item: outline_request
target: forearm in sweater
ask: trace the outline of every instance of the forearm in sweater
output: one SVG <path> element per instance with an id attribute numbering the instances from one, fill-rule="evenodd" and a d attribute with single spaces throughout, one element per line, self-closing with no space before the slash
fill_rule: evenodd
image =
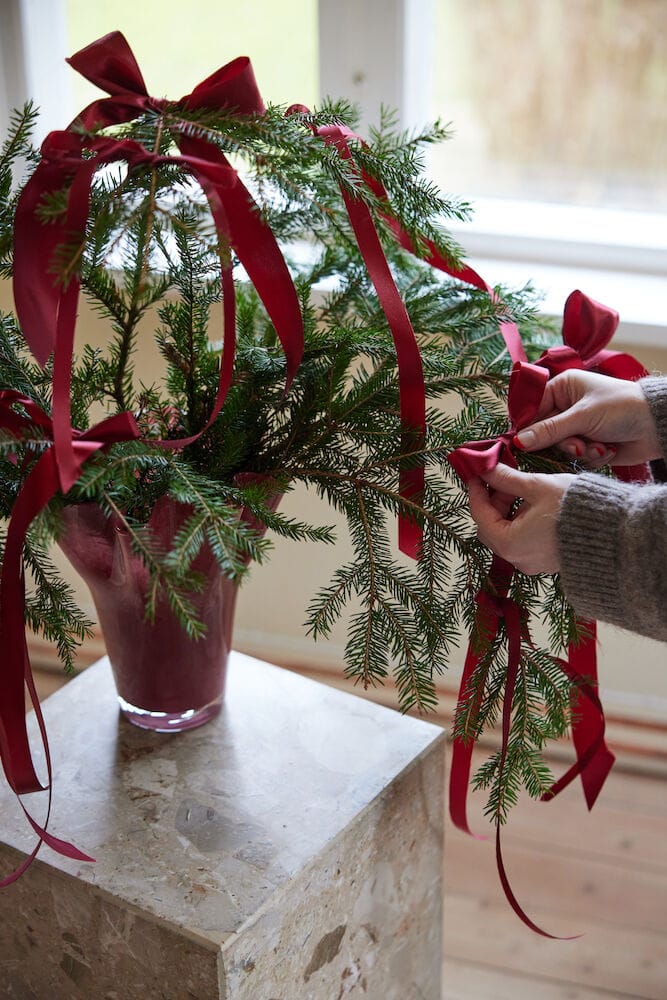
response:
<path id="1" fill-rule="evenodd" d="M 580 474 L 564 496 L 559 515 L 558 532 L 561 563 L 561 578 L 566 596 L 580 616 L 609 622 L 656 639 L 667 640 L 667 485 L 629 485 L 595 474 Z M 646 378 L 641 383 L 657 427 L 663 455 L 667 457 L 667 378 Z"/>

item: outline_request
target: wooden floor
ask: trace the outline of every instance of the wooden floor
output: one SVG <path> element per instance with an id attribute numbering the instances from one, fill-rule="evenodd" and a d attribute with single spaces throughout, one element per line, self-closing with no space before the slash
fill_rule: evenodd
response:
<path id="1" fill-rule="evenodd" d="M 477 842 L 448 826 L 445 853 L 445 945 L 444 1000 L 591 1000 L 634 997 L 667 1000 L 667 787 L 660 777 L 614 770 L 590 815 L 583 804 L 580 787 L 572 785 L 551 803 L 522 802 L 513 812 L 503 834 L 503 855 L 512 887 L 528 915 L 545 930 L 560 935 L 582 934 L 576 941 L 554 941 L 539 937 L 520 923 L 505 901 L 496 871 L 494 842 Z M 485 832 L 479 800 L 471 814 L 477 818 L 475 832 Z"/>
<path id="2" fill-rule="evenodd" d="M 445 951 L 443 1000 L 594 1000 L 628 998 L 667 1000 L 667 784 L 663 777 L 614 769 L 592 813 L 586 811 L 579 786 L 572 786 L 550 804 L 522 802 L 513 812 L 503 835 L 505 861 L 512 887 L 530 917 L 545 930 L 560 935 L 582 934 L 576 941 L 553 941 L 539 937 L 521 924 L 505 901 L 496 871 L 494 843 L 474 841 L 447 825 L 445 856 Z M 61 684 L 62 674 L 36 673 L 39 696 L 45 697 Z M 485 832 L 481 799 L 472 798 L 470 814 L 477 832 Z"/>

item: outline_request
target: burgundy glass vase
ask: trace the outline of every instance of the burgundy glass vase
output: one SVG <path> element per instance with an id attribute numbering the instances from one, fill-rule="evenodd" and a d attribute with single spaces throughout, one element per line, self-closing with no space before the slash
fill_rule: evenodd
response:
<path id="1" fill-rule="evenodd" d="M 59 541 L 61 548 L 90 589 L 109 656 L 122 712 L 134 725 L 162 732 L 180 731 L 202 725 L 219 712 L 223 701 L 227 660 L 230 649 L 238 584 L 225 577 L 208 546 L 203 547 L 192 567 L 206 579 L 202 592 L 190 596 L 197 617 L 206 626 L 206 634 L 196 641 L 187 636 L 165 598 L 159 598 L 154 621 L 146 620 L 146 598 L 149 575 L 140 558 L 132 550 L 128 534 L 118 519 L 107 519 L 95 503 L 66 507 L 63 512 L 65 529 Z M 157 503 L 148 524 L 159 546 L 168 551 L 175 534 L 190 512 L 188 507 L 163 496 Z"/>

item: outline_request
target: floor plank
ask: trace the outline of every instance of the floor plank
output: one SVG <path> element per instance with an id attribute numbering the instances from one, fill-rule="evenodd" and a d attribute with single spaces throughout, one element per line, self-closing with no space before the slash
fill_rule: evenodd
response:
<path id="1" fill-rule="evenodd" d="M 443 968 L 443 991 L 442 1000 L 627 1000 L 629 994 L 587 988 L 563 982 L 558 979 L 537 978 L 519 973 L 508 973 L 505 969 L 447 958 Z"/>
<path id="2" fill-rule="evenodd" d="M 519 802 L 503 832 L 504 855 L 511 883 L 530 917 L 545 929 L 557 934 L 584 933 L 576 941 L 549 941 L 536 936 L 519 922 L 504 898 L 496 869 L 493 843 L 479 843 L 453 829 L 448 819 L 445 853 L 445 1000 L 516 998 L 626 998 L 667 999 L 667 798 L 662 779 L 614 770 L 591 814 L 586 811 L 579 786 L 573 785 L 551 803 Z M 473 794 L 470 805 L 471 826 L 478 832 L 492 832 L 483 816 L 483 797 Z M 483 758 L 476 752 L 475 764 Z"/>
<path id="3" fill-rule="evenodd" d="M 448 892 L 445 899 L 445 937 L 446 957 L 495 967 L 513 975 L 532 976 L 537 984 L 546 978 L 579 988 L 602 991 L 614 996 L 640 997 L 646 1000 L 664 1000 L 667 996 L 667 940 L 665 934 L 635 930 L 631 927 L 599 926 L 573 912 L 556 915 L 551 910 L 536 909 L 530 914 L 537 924 L 557 933 L 568 933 L 575 924 L 582 937 L 573 941 L 554 941 L 541 938 L 519 924 L 504 900 L 492 901 Z M 535 1000 L 542 996 L 536 989 Z"/>
<path id="4" fill-rule="evenodd" d="M 631 865 L 621 865 L 576 854 L 562 855 L 553 852 L 548 844 L 540 848 L 518 844 L 507 836 L 503 851 L 504 863 L 513 889 L 520 903 L 529 914 L 535 908 L 558 915 L 559 933 L 577 934 L 582 919 L 616 928 L 630 926 L 636 930 L 663 933 L 667 930 L 667 868 L 664 872 L 639 870 Z M 497 875 L 494 844 L 482 844 L 464 836 L 454 847 L 450 844 L 448 848 L 450 864 L 446 866 L 447 891 L 488 899 L 501 896 Z M 559 920 L 562 913 L 567 917 L 566 921 Z"/>

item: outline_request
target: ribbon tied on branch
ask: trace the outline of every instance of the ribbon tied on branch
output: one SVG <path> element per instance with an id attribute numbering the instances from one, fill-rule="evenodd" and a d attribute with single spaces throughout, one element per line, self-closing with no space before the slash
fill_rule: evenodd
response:
<path id="1" fill-rule="evenodd" d="M 15 880 L 34 858 L 42 841 L 66 856 L 86 860 L 92 859 L 47 832 L 51 795 L 51 765 L 46 730 L 34 687 L 25 639 L 23 553 L 27 532 L 34 518 L 59 490 L 64 494 L 77 482 L 86 458 L 113 441 L 129 441 L 140 437 L 133 415 L 123 411 L 84 433 L 72 428 L 70 402 L 73 349 L 79 291 L 78 262 L 87 227 L 93 178 L 100 166 L 124 160 L 130 170 L 175 163 L 197 181 L 207 198 L 219 240 L 224 323 L 222 355 L 216 399 L 205 426 L 189 437 L 176 440 L 152 440 L 154 446 L 178 450 L 195 441 L 212 424 L 222 408 L 232 378 L 235 348 L 235 297 L 232 273 L 232 251 L 241 260 L 265 307 L 286 355 L 287 389 L 298 368 L 303 351 L 303 321 L 295 286 L 276 240 L 238 174 L 217 146 L 187 129 L 173 133 L 180 155 L 167 157 L 132 140 L 87 134 L 92 130 L 129 121 L 145 113 L 162 114 L 174 109 L 226 109 L 238 114 L 263 114 L 264 108 L 249 60 L 241 57 L 214 73 L 177 104 L 150 98 L 134 56 L 122 35 L 116 31 L 73 56 L 72 66 L 111 95 L 88 106 L 68 130 L 51 133 L 43 143 L 41 160 L 22 192 L 16 211 L 14 251 L 14 300 L 23 335 L 37 361 L 43 366 L 53 353 L 53 402 L 51 419 L 33 403 L 11 392 L 2 394 L 0 426 L 16 437 L 39 430 L 49 442 L 24 482 L 12 511 L 0 585 L 0 632 L 3 648 L 10 651 L 2 665 L 0 710 L 0 754 L 9 785 L 18 796 L 43 788 L 35 772 L 26 729 L 23 688 L 25 681 L 36 713 L 47 760 L 49 804 L 46 821 L 41 827 L 25 812 L 39 840 L 30 857 L 2 883 Z M 54 272 L 59 251 L 74 241 L 79 245 L 78 254 L 60 282 Z M 42 215 L 50 198 L 65 190 L 66 208 L 45 226 Z"/>

